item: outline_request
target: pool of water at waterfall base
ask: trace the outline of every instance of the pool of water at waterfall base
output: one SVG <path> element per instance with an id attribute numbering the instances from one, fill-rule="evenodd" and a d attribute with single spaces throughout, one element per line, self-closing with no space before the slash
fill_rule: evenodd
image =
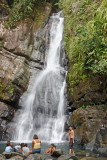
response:
<path id="1" fill-rule="evenodd" d="M 64 142 L 62 143 L 56 143 L 58 144 L 53 143 L 55 144 L 57 149 L 59 149 L 63 150 L 63 151 L 66 155 L 69 151 L 69 146 L 68 142 Z M 50 147 L 50 144 L 48 143 L 44 143 L 43 141 L 41 148 L 41 153 L 44 154 L 45 154 L 45 150 Z M 0 153 L 2 153 L 5 149 L 6 146 L 6 142 L 0 142 Z M 82 150 L 82 147 L 79 145 L 74 144 L 74 150 L 76 151 L 78 151 Z M 33 144 L 29 143 L 31 142 L 27 143 L 29 148 L 31 149 L 33 147 L 31 145 Z M 11 141 L 13 145 L 14 146 L 20 143 L 13 142 Z"/>
<path id="2" fill-rule="evenodd" d="M 82 147 L 82 146 L 75 144 L 74 145 L 74 150 L 79 159 L 92 160 L 107 160 L 107 158 L 103 157 L 97 157 L 97 159 L 93 153 L 91 157 L 89 156 L 90 157 L 85 157 L 81 156 L 81 153 L 85 152 L 86 154 L 87 152 L 88 151 L 84 151 Z M 53 143 L 55 144 L 57 149 L 61 149 L 64 153 L 64 154 L 68 154 L 69 150 L 69 146 L 68 142 L 63 142 L 61 143 L 56 143 L 58 144 Z M 48 154 L 45 154 L 45 150 L 50 147 L 50 143 L 44 143 L 43 141 L 41 148 L 41 153 L 45 155 L 45 156 Z M 6 142 L 0 142 L 0 155 L 3 151 L 4 152 L 6 146 Z M 29 148 L 31 149 L 32 144 L 30 143 L 32 142 L 29 142 L 27 143 Z M 21 142 L 17 143 L 19 142 L 15 143 L 17 142 L 12 142 L 13 146 L 14 146 L 20 143 Z"/>

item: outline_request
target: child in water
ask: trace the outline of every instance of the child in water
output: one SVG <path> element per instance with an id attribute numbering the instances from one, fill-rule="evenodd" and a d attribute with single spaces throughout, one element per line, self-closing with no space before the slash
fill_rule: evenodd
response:
<path id="1" fill-rule="evenodd" d="M 56 147 L 54 144 L 51 144 L 51 147 L 45 150 L 45 153 L 48 153 L 46 154 L 51 153 L 51 154 L 55 151 Z"/>

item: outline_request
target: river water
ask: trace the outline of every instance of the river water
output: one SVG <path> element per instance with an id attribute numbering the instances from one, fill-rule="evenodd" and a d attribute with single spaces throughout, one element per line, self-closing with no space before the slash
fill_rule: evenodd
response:
<path id="1" fill-rule="evenodd" d="M 80 145 L 74 144 L 74 148 L 75 154 L 76 154 L 78 158 L 84 160 L 82 159 L 87 160 L 106 160 L 107 158 L 105 157 L 97 157 L 97 155 L 93 153 L 88 152 L 88 151 L 84 151 Z M 58 143 L 54 145 L 56 145 L 56 149 L 60 149 L 65 153 L 63 154 L 68 154 L 69 148 L 68 142 L 64 142 L 62 143 Z M 42 143 L 41 149 L 41 153 L 47 157 L 47 154 L 45 152 L 46 149 L 50 147 L 50 144 L 48 143 Z M 6 146 L 6 142 L 0 142 L 0 154 L 4 151 Z M 32 147 L 31 143 L 27 143 L 29 148 L 31 149 L 32 148 L 31 145 Z M 13 146 L 17 145 L 19 143 L 13 142 L 12 141 Z M 87 155 L 87 152 L 89 155 L 90 156 L 85 156 Z"/>
<path id="2" fill-rule="evenodd" d="M 59 143 L 55 144 L 57 149 L 62 149 L 63 152 L 67 154 L 69 150 L 69 147 L 68 142 L 62 142 L 64 143 Z M 45 154 L 45 150 L 50 147 L 50 144 L 48 143 L 42 143 L 41 149 L 41 153 L 44 154 Z M 5 150 L 6 144 L 6 142 L 0 142 L 0 153 L 1 153 Z M 81 150 L 81 146 L 75 145 L 74 146 L 75 151 L 80 151 Z M 32 148 L 32 144 L 31 143 L 27 143 L 29 148 L 31 149 Z M 13 146 L 17 145 L 19 143 L 13 142 L 12 141 Z"/>

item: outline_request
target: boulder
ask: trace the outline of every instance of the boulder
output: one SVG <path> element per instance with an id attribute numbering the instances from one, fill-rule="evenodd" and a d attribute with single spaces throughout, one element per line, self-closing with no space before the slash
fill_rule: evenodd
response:
<path id="1" fill-rule="evenodd" d="M 1 0 L 0 3 L 3 5 L 0 5 L 0 20 L 1 20 L 9 14 L 9 9 L 8 11 L 7 6 L 8 4 L 6 0 Z"/>
<path id="2" fill-rule="evenodd" d="M 77 160 L 79 159 L 75 156 L 74 156 L 67 154 L 68 155 L 63 155 L 58 158 L 58 160 Z"/>
<path id="3" fill-rule="evenodd" d="M 63 151 L 60 149 L 56 149 L 52 154 L 51 156 L 54 157 L 58 158 L 59 157 L 63 154 Z"/>
<path id="4" fill-rule="evenodd" d="M 76 156 L 80 158 L 81 157 L 87 157 L 91 156 L 91 153 L 86 151 L 85 149 L 84 151 L 82 151 L 76 152 Z"/>
<path id="5" fill-rule="evenodd" d="M 107 158 L 107 127 L 103 128 L 105 127 L 100 128 L 100 129 L 97 133 L 94 146 L 94 149 L 93 149 L 95 153 L 99 154 L 101 156 L 106 156 Z"/>
<path id="6" fill-rule="evenodd" d="M 9 159 L 10 160 L 23 160 L 23 157 L 16 155 L 18 156 L 15 156 Z"/>
<path id="7" fill-rule="evenodd" d="M 10 153 L 4 152 L 1 154 L 7 159 L 11 158 L 11 153 L 9 152 Z"/>
<path id="8" fill-rule="evenodd" d="M 45 160 L 57 160 L 57 158 L 53 157 L 50 155 L 49 155 L 45 157 Z"/>
<path id="9" fill-rule="evenodd" d="M 0 139 L 4 138 L 3 137 L 3 134 L 1 133 L 5 133 L 7 128 L 7 122 L 11 120 L 12 120 L 15 110 L 14 108 L 9 105 L 4 104 L 6 103 L 0 102 L 0 127 L 1 125 L 0 130 Z"/>
<path id="10" fill-rule="evenodd" d="M 4 157 L 1 153 L 0 155 L 0 160 L 5 160 L 5 155 Z"/>
<path id="11" fill-rule="evenodd" d="M 1 102 L 0 103 L 0 118 L 2 118 L 6 119 L 11 120 L 13 116 L 13 114 L 15 111 L 16 110 L 12 107 L 8 105 L 8 107 L 5 103 Z"/>
<path id="12" fill-rule="evenodd" d="M 78 109 L 74 111 L 71 117 L 71 121 L 75 128 L 76 128 L 75 131 L 75 135 L 77 135 L 81 141 L 81 144 L 86 144 L 92 141 L 96 136 L 96 134 L 100 127 L 102 123 L 102 120 L 104 116 L 103 105 L 99 105 L 101 106 L 87 106 L 85 109 L 81 108 Z"/>
<path id="13" fill-rule="evenodd" d="M 7 159 L 11 158 L 10 159 L 12 160 L 21 160 L 25 157 L 23 155 L 16 152 L 3 152 L 2 155 Z M 14 159 L 12 159 L 12 158 L 13 158 Z M 17 158 L 18 158 L 19 159 L 17 159 Z"/>
<path id="14" fill-rule="evenodd" d="M 37 154 L 32 154 L 27 157 L 26 160 L 45 160 L 45 156 L 39 153 L 35 153 Z"/>
<path id="15" fill-rule="evenodd" d="M 95 142 L 95 137 L 92 141 L 85 145 L 85 149 L 91 151 L 93 151 Z"/>

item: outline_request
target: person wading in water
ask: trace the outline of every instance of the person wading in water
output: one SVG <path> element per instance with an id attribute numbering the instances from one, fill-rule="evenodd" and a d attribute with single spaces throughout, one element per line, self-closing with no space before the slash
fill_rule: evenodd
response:
<path id="1" fill-rule="evenodd" d="M 46 154 L 51 153 L 51 154 L 55 151 L 56 147 L 54 144 L 51 144 L 51 147 L 45 150 L 45 153 L 48 153 Z"/>
<path id="2" fill-rule="evenodd" d="M 70 155 L 72 151 L 73 156 L 74 154 L 75 156 L 73 148 L 74 140 L 74 132 L 72 128 L 72 126 L 70 126 L 69 129 L 69 153 Z"/>

